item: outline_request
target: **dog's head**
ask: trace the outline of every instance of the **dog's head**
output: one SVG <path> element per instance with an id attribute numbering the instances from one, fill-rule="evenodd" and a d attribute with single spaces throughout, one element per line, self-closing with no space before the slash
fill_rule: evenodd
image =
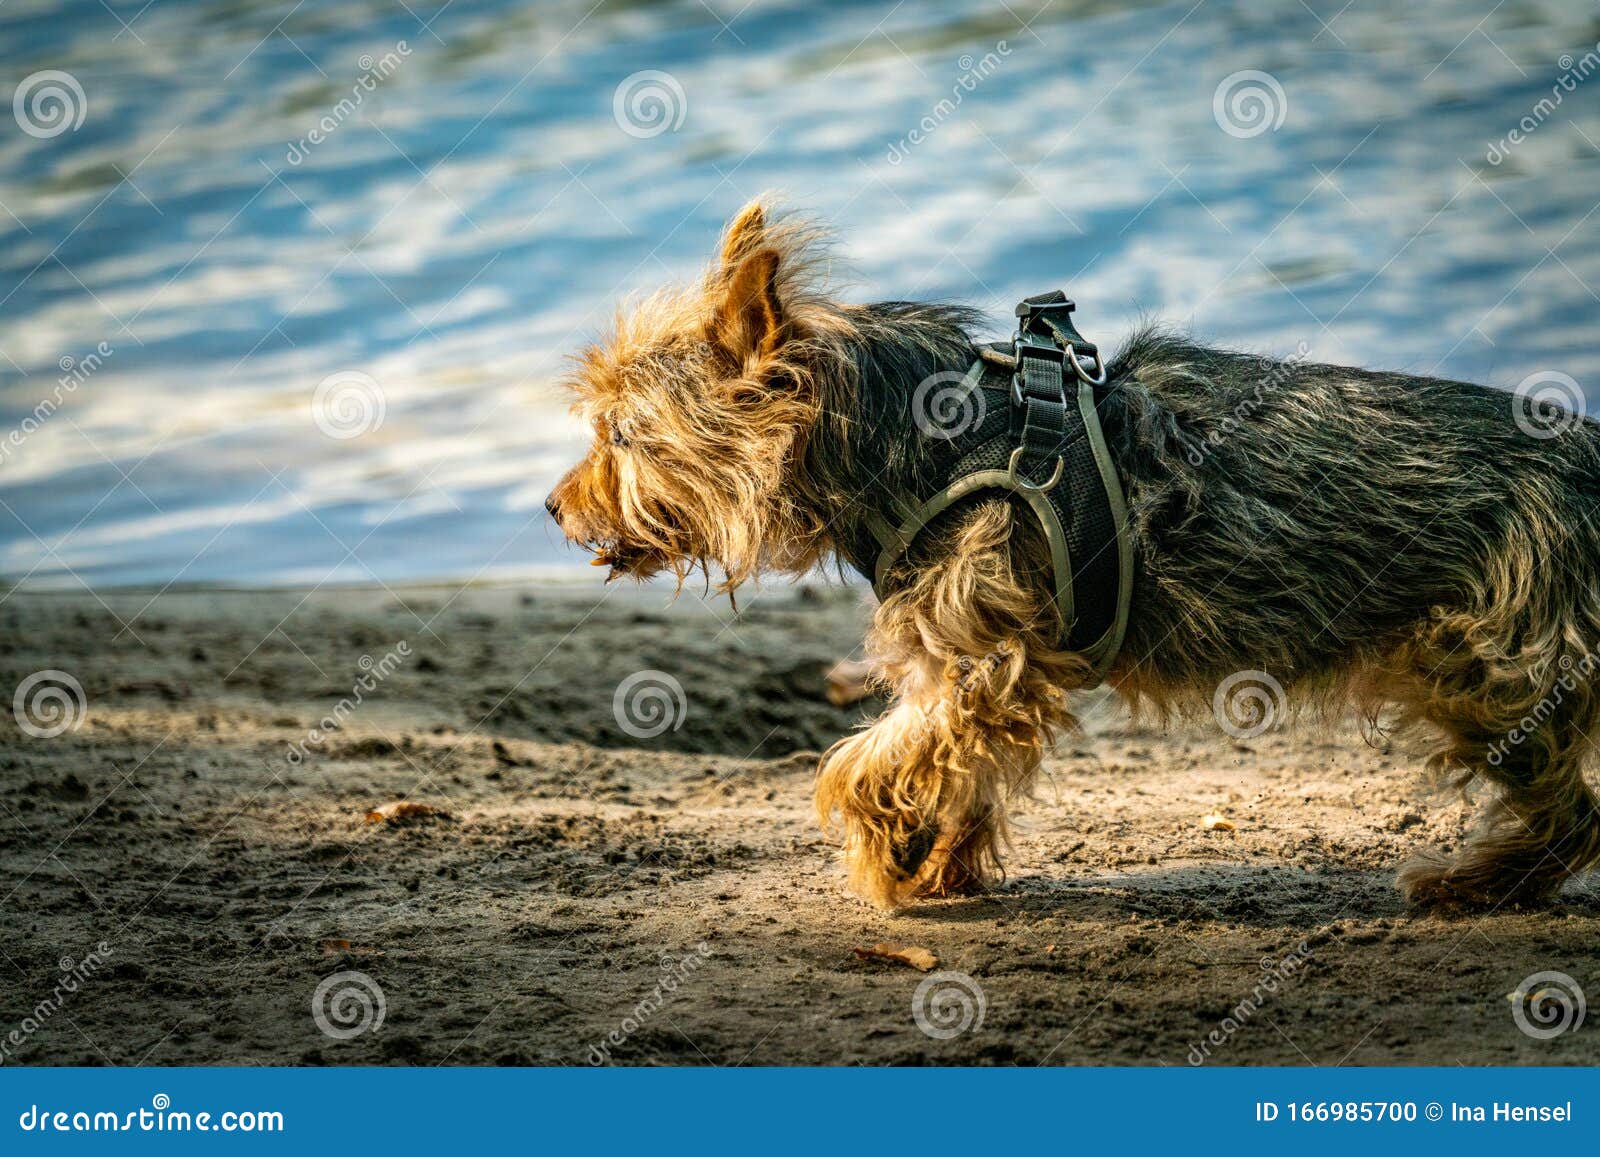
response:
<path id="1" fill-rule="evenodd" d="M 683 579 L 695 565 L 718 564 L 730 589 L 765 566 L 788 567 L 798 562 L 808 532 L 794 488 L 799 453 L 819 414 L 814 368 L 818 331 L 828 323 L 820 302 L 804 288 L 809 262 L 807 233 L 795 223 L 777 221 L 759 201 L 744 208 L 726 228 L 718 258 L 697 285 L 659 293 L 621 309 L 609 336 L 581 351 L 570 383 L 577 396 L 574 411 L 594 435 L 586 456 L 551 492 L 545 506 L 569 539 L 595 552 L 594 564 L 611 566 L 611 576 L 645 577 L 666 570 Z"/>

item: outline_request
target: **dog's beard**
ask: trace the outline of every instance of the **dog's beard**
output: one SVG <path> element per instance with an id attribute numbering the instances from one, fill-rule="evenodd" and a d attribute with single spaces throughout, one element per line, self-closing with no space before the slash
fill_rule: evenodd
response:
<path id="1" fill-rule="evenodd" d="M 703 552 L 695 547 L 697 536 L 690 532 L 678 515 L 652 510 L 632 527 L 626 518 L 602 529 L 611 532 L 588 539 L 584 544 L 595 554 L 590 565 L 609 567 L 606 583 L 625 577 L 641 581 L 670 570 L 681 581 L 698 566 L 705 566 Z"/>
<path id="2" fill-rule="evenodd" d="M 595 556 L 591 561 L 592 566 L 609 568 L 605 581 L 609 583 L 621 577 L 647 578 L 659 572 L 667 563 L 656 551 L 637 548 L 621 544 L 607 544 L 594 547 Z"/>
<path id="3" fill-rule="evenodd" d="M 697 554 L 673 554 L 651 547 L 630 546 L 619 544 L 606 544 L 589 548 L 596 553 L 590 565 L 608 567 L 607 584 L 624 577 L 640 581 L 668 572 L 675 578 L 680 591 L 697 570 L 704 576 L 706 596 L 710 595 L 715 581 L 712 572 L 714 566 L 724 569 L 713 560 Z M 732 599 L 734 583 L 725 580 L 715 585 Z"/>
<path id="4" fill-rule="evenodd" d="M 623 577 L 642 581 L 669 570 L 682 576 L 692 570 L 697 562 L 689 556 L 671 553 L 654 546 L 612 541 L 588 546 L 595 553 L 590 566 L 609 568 L 605 581 L 609 583 Z"/>

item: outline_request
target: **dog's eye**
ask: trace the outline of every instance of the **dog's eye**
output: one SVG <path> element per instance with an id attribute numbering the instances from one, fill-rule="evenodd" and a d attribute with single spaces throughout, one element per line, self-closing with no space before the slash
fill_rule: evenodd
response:
<path id="1" fill-rule="evenodd" d="M 613 426 L 610 433 L 610 440 L 611 444 L 617 447 L 626 447 L 628 444 L 628 438 L 620 427 Z"/>

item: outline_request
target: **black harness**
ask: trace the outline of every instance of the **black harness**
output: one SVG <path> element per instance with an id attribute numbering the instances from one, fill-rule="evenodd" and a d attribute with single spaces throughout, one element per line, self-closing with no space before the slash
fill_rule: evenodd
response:
<path id="1" fill-rule="evenodd" d="M 868 578 L 881 599 L 889 573 L 925 528 L 974 496 L 1000 491 L 1022 501 L 1037 519 L 1049 544 L 1055 583 L 1055 602 L 1064 626 L 1063 649 L 1081 653 L 1092 663 L 1094 683 L 1102 679 L 1122 646 L 1132 589 L 1133 562 L 1123 490 L 1102 433 L 1098 407 L 1107 394 L 1107 372 L 1100 351 L 1077 331 L 1070 316 L 1076 305 L 1058 291 L 1025 299 L 1017 307 L 1018 329 L 1011 343 L 980 347 L 970 368 L 955 382 L 928 379 L 911 401 L 918 430 L 929 440 L 934 484 L 917 487 L 922 493 L 889 496 L 890 510 L 864 510 L 860 521 L 870 538 L 847 552 L 847 560 Z"/>

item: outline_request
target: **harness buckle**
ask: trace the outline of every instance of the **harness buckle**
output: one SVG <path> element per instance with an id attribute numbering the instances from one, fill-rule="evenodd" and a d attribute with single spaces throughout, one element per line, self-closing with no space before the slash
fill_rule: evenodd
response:
<path id="1" fill-rule="evenodd" d="M 1068 353 L 1052 341 L 1040 338 L 1024 330 L 1019 330 L 1012 338 L 1015 363 L 1015 369 L 1011 382 L 1011 393 L 1013 404 L 1021 408 L 1025 403 L 1023 386 L 1024 360 L 1028 358 L 1065 365 Z"/>
<path id="2" fill-rule="evenodd" d="M 1030 332 L 1031 322 L 1040 318 L 1052 333 L 1052 339 L 1046 339 L 1053 349 L 1057 340 L 1064 348 L 1063 365 L 1070 365 L 1079 379 L 1094 387 L 1104 386 L 1108 379 L 1103 357 L 1096 346 L 1079 335 L 1070 317 L 1077 306 L 1058 290 L 1020 303 L 1014 309 L 1020 325 L 1015 340 L 1020 358 L 1022 341 L 1027 340 L 1031 350 L 1045 343 L 1034 340 Z M 1058 321 L 1051 322 L 1051 315 L 1059 315 Z"/>
<path id="3" fill-rule="evenodd" d="M 1019 303 L 1015 308 L 1015 316 L 1020 319 L 1022 329 L 1026 329 L 1028 322 L 1035 317 L 1048 315 L 1054 313 L 1071 314 L 1076 308 L 1075 302 L 1067 298 L 1058 290 L 1048 295 L 1040 295 L 1040 299 L 1027 299 Z"/>
<path id="4" fill-rule="evenodd" d="M 1013 337 L 1015 354 L 1020 366 L 1021 358 L 1032 357 L 1061 364 L 1065 362 L 1065 351 L 1054 341 L 1025 330 L 1019 330 Z"/>

